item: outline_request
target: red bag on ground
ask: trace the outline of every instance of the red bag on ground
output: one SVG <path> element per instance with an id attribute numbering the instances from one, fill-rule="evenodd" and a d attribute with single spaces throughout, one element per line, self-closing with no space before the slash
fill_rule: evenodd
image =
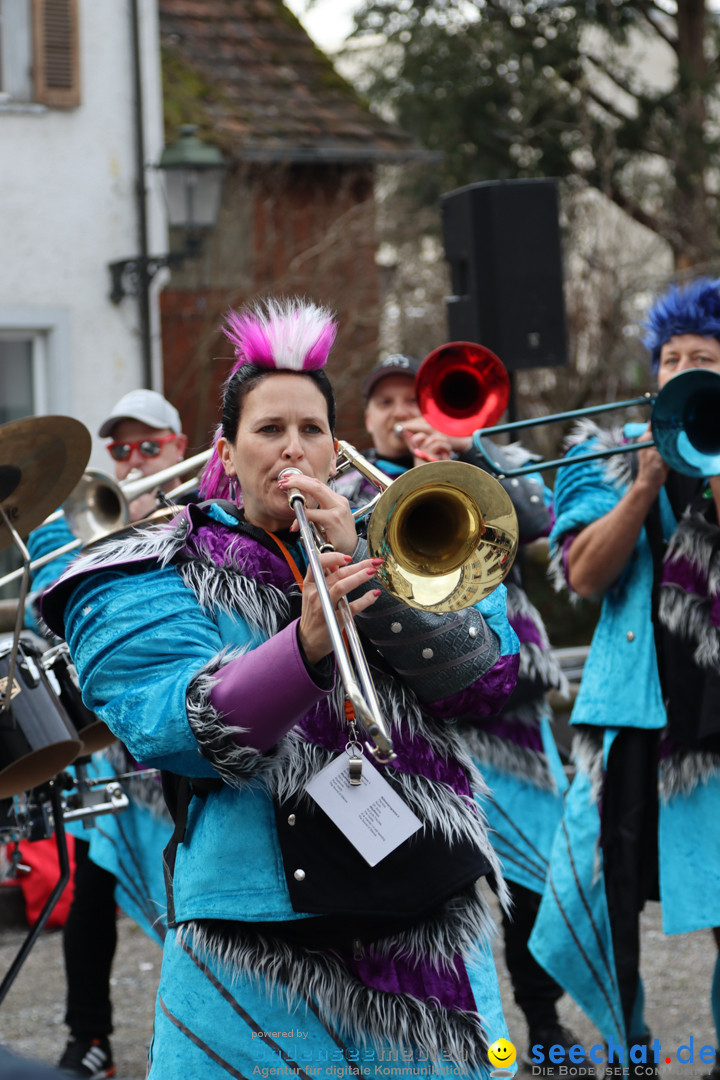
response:
<path id="1" fill-rule="evenodd" d="M 28 925 L 32 926 L 39 916 L 60 876 L 58 855 L 55 837 L 32 841 L 23 840 L 18 843 L 22 865 L 29 867 L 29 871 L 24 871 L 18 868 L 17 881 L 22 890 L 25 906 Z M 75 837 L 71 834 L 66 834 L 68 857 L 70 868 L 70 879 L 49 915 L 45 928 L 58 928 L 64 926 L 73 899 L 75 862 L 74 853 Z"/>

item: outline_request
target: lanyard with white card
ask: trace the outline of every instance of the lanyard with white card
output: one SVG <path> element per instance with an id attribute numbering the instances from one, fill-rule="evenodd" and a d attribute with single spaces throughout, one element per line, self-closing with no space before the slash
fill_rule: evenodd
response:
<path id="1" fill-rule="evenodd" d="M 422 827 L 422 822 L 405 803 L 381 774 L 367 759 L 363 763 L 362 774 L 358 781 L 349 776 L 346 755 L 340 754 L 308 783 L 306 791 L 354 846 L 371 867 L 376 865 Z"/>

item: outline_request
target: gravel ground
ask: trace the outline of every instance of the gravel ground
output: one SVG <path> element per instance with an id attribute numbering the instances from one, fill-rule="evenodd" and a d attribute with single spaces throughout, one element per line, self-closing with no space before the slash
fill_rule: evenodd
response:
<path id="1" fill-rule="evenodd" d="M 661 1061 L 672 1054 L 673 1064 L 660 1066 L 661 1080 L 694 1080 L 707 1069 L 697 1061 L 697 1052 L 702 1045 L 714 1045 L 715 1039 L 709 1006 L 709 990 L 716 954 L 710 930 L 682 936 L 666 937 L 661 930 L 659 905 L 651 903 L 643 916 L 643 972 L 645 977 L 648 1021 L 662 1048 Z M 65 1044 L 66 1032 L 63 1024 L 64 992 L 61 935 L 55 931 L 42 934 L 31 950 L 0 1006 L 0 1043 L 22 1056 L 55 1064 Z M 154 1000 L 160 967 L 161 951 L 130 919 L 120 916 L 118 949 L 113 970 L 113 998 L 116 1030 L 112 1040 L 117 1068 L 117 1080 L 142 1080 L 145 1074 L 145 1057 L 151 1034 Z M 514 1003 L 502 955 L 502 935 L 495 942 L 496 959 L 510 1035 L 520 1054 L 526 1049 L 526 1026 Z M 570 999 L 561 999 L 561 1018 L 585 1048 L 602 1041 L 593 1025 Z M 0 927 L 0 977 L 4 978 L 27 932 L 23 928 Z M 680 1064 L 675 1060 L 678 1048 L 689 1043 L 694 1036 L 695 1064 Z"/>

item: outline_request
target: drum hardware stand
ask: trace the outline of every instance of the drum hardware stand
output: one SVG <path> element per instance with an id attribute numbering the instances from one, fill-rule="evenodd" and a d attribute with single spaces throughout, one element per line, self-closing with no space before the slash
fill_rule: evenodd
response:
<path id="1" fill-rule="evenodd" d="M 95 827 L 95 817 L 107 813 L 118 813 L 128 808 L 129 800 L 118 781 L 124 777 L 115 777 L 87 779 L 87 765 L 76 762 L 74 766 L 76 774 L 76 781 L 66 773 L 64 784 L 65 788 L 76 788 L 75 794 L 66 795 L 63 813 L 64 822 L 82 820 L 85 828 Z M 95 788 L 104 788 L 96 791 Z"/>
<path id="2" fill-rule="evenodd" d="M 20 970 L 37 938 L 43 929 L 53 909 L 70 879 L 70 868 L 60 791 L 55 782 L 51 780 L 47 784 L 48 793 L 53 815 L 60 873 L 59 878 L 37 919 L 31 927 L 0 985 L 0 1004 L 1 1004 Z"/>
<path id="3" fill-rule="evenodd" d="M 7 683 L 5 689 L 4 698 L 0 706 L 1 711 L 10 711 L 17 657 L 21 633 L 24 625 L 25 604 L 29 585 L 31 557 L 29 552 L 10 520 L 0 500 L 0 515 L 22 557 L 23 563 L 19 597 L 11 651 L 8 663 Z M 20 470 L 5 466 L 4 471 L 11 469 L 12 473 L 17 473 L 17 479 L 11 488 L 0 492 L 3 499 L 7 497 L 17 485 L 20 479 Z M 0 487 L 4 476 L 0 475 Z"/>
<path id="4" fill-rule="evenodd" d="M 30 834 L 22 837 L 30 840 L 49 837 L 54 830 L 56 842 L 60 874 L 39 916 L 30 929 L 0 986 L 0 1005 L 4 999 L 67 884 L 71 875 L 65 828 L 65 821 L 83 820 L 86 826 L 94 825 L 93 818 L 105 813 L 119 813 L 130 804 L 116 777 L 88 780 L 86 775 L 79 776 L 77 782 L 66 772 L 34 790 L 37 805 L 43 818 L 25 822 L 25 829 L 30 828 Z M 74 797 L 63 799 L 61 790 L 77 786 L 78 791 Z M 89 790 L 90 804 L 82 802 Z M 82 765 L 75 768 L 85 774 L 86 767 Z M 92 792 L 94 787 L 102 787 L 104 791 Z M 18 823 L 21 832 L 22 824 Z"/>

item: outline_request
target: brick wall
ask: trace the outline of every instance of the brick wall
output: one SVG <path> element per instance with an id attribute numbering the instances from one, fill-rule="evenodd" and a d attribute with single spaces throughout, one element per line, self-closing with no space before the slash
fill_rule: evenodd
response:
<path id="1" fill-rule="evenodd" d="M 160 295 L 165 393 L 180 411 L 193 449 L 205 446 L 219 418 L 220 388 L 232 362 L 231 349 L 219 330 L 226 309 L 265 295 L 301 295 L 331 307 L 338 317 L 339 333 L 327 368 L 338 398 L 338 434 L 361 447 L 366 444 L 359 387 L 364 373 L 377 361 L 378 349 L 379 287 L 375 258 L 373 179 L 369 169 L 289 167 L 235 173 L 226 189 L 220 221 L 215 232 L 207 237 L 201 258 L 187 263 Z"/>

